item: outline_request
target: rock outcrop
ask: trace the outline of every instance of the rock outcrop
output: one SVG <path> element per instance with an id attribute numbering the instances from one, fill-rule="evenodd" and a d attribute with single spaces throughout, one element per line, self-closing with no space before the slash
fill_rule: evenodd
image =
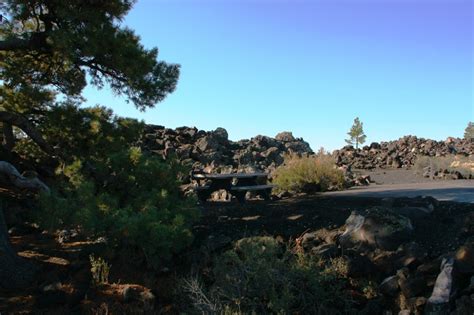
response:
<path id="1" fill-rule="evenodd" d="M 432 198 L 388 198 L 381 200 L 380 206 L 352 212 L 343 226 L 331 230 L 326 228 L 314 231 L 309 231 L 296 240 L 303 250 L 320 258 L 343 259 L 347 265 L 348 278 L 370 279 L 378 284 L 377 293 L 383 298 L 371 300 L 360 313 L 369 314 L 427 314 L 431 315 L 452 314 L 471 314 L 474 309 L 474 243 L 471 233 L 458 234 L 468 240 L 462 246 L 450 246 L 450 250 L 436 254 L 414 237 L 417 229 L 421 229 L 426 220 L 439 220 L 443 214 L 439 210 L 440 203 Z M 373 311 L 373 307 L 378 305 L 378 311 Z"/>
<path id="2" fill-rule="evenodd" d="M 345 247 L 360 247 L 367 246 L 370 248 L 377 248 L 385 250 L 396 250 L 402 243 L 407 242 L 410 238 L 413 227 L 410 220 L 406 217 L 387 210 L 382 208 L 371 208 L 362 213 L 353 212 L 346 222 L 346 229 L 339 239 L 340 243 Z"/>
<path id="3" fill-rule="evenodd" d="M 207 132 L 196 128 L 184 127 L 173 129 L 155 125 L 147 125 L 142 142 L 142 148 L 165 157 L 176 155 L 180 160 L 196 169 L 205 169 L 209 172 L 228 173 L 239 171 L 259 171 L 270 172 L 283 163 L 285 153 L 305 154 L 313 153 L 310 145 L 301 138 L 295 138 L 291 132 L 281 132 L 273 138 L 259 135 L 249 140 L 241 140 L 236 142 L 229 140 L 227 131 L 222 128 Z"/>

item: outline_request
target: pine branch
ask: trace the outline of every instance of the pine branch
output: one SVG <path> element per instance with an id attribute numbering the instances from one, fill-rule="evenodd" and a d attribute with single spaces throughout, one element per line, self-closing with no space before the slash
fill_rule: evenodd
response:
<path id="1" fill-rule="evenodd" d="M 41 149 L 47 153 L 52 155 L 56 155 L 54 150 L 44 139 L 39 131 L 32 125 L 28 119 L 18 114 L 10 112 L 0 111 L 0 121 L 15 126 L 19 128 L 27 134 Z"/>

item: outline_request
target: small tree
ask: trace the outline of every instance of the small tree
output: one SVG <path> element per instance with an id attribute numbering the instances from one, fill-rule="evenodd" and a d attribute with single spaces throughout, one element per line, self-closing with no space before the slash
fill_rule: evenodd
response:
<path id="1" fill-rule="evenodd" d="M 474 140 L 474 122 L 469 122 L 467 127 L 466 128 L 464 133 L 464 137 L 465 139 L 469 139 Z"/>
<path id="2" fill-rule="evenodd" d="M 360 121 L 358 117 L 356 117 L 352 126 L 350 130 L 347 134 L 348 134 L 350 138 L 345 140 L 348 144 L 353 145 L 354 145 L 354 143 L 357 150 L 359 144 L 361 144 L 365 143 L 366 137 L 363 130 L 363 123 L 361 122 Z"/>

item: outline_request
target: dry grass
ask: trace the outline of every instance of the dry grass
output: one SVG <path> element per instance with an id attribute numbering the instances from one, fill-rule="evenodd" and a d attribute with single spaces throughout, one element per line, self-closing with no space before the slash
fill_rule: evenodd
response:
<path id="1" fill-rule="evenodd" d="M 448 170 L 449 172 L 453 172 L 457 171 L 461 173 L 465 178 L 474 177 L 474 157 L 457 156 L 451 155 L 452 156 L 436 157 L 422 156 L 418 157 L 415 163 L 414 168 L 418 174 L 423 174 L 425 168 L 430 167 L 432 173 L 438 171 Z"/>

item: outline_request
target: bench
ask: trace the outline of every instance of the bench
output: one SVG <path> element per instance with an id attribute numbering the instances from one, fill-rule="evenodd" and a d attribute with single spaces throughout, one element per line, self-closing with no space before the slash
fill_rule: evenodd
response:
<path id="1" fill-rule="evenodd" d="M 198 186 L 194 187 L 194 189 L 196 193 L 198 198 L 201 202 L 205 202 L 210 196 L 212 192 L 210 189 L 212 187 L 209 185 L 205 185 L 203 186 Z"/>
<path id="2" fill-rule="evenodd" d="M 248 191 L 255 191 L 267 200 L 270 199 L 271 191 L 274 185 L 259 184 L 259 179 L 267 179 L 268 174 L 264 173 L 242 173 L 220 174 L 192 173 L 192 177 L 199 182 L 205 181 L 205 184 L 201 185 L 195 187 L 196 194 L 201 202 L 204 202 L 211 196 L 212 192 L 222 189 L 226 190 L 232 195 L 233 195 L 241 202 L 245 202 L 245 196 Z"/>
<path id="3" fill-rule="evenodd" d="M 235 195 L 239 202 L 245 202 L 245 197 L 247 192 L 252 191 L 260 192 L 259 193 L 265 200 L 269 200 L 271 195 L 271 192 L 275 185 L 270 185 L 267 184 L 263 185 L 259 185 L 239 186 L 235 186 L 231 187 L 231 194 Z"/>

